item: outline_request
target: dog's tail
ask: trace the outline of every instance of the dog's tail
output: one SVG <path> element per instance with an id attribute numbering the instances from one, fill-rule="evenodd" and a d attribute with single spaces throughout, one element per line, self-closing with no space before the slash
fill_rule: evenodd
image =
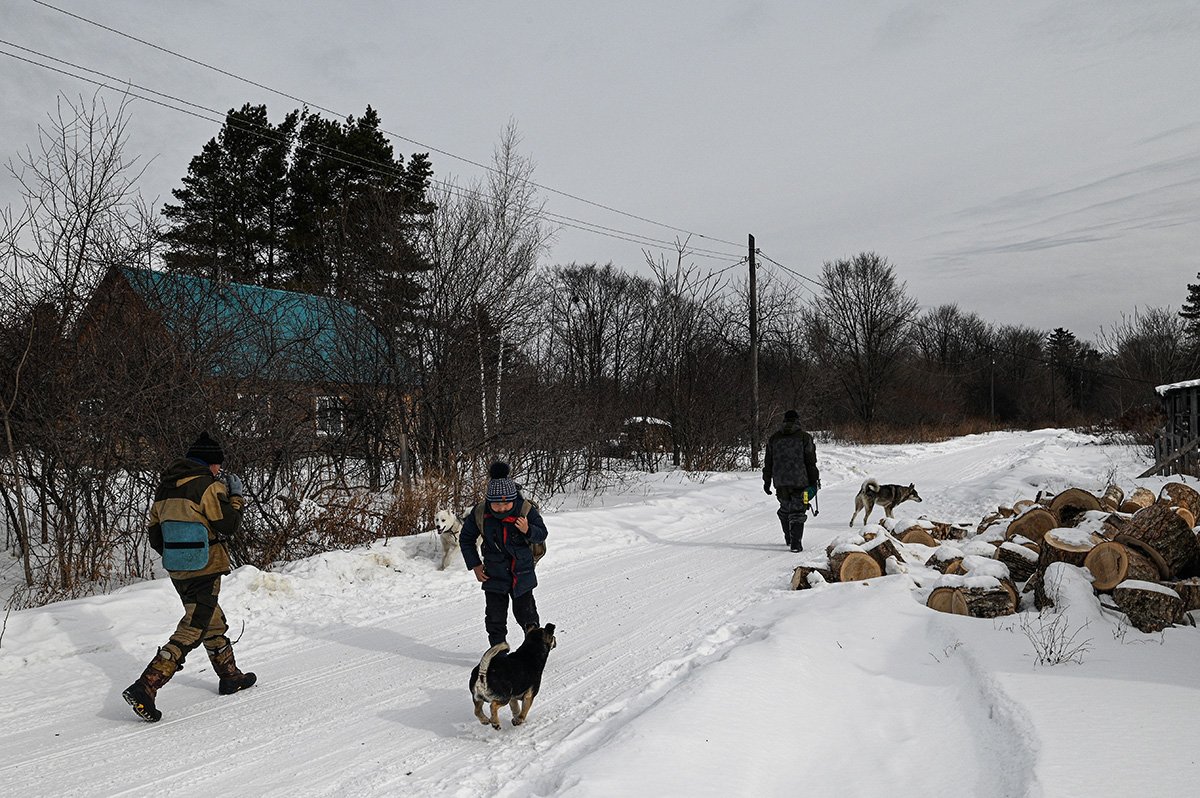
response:
<path id="1" fill-rule="evenodd" d="M 491 647 L 483 656 L 479 664 L 479 673 L 477 683 L 476 691 L 483 695 L 487 695 L 489 691 L 487 687 L 487 671 L 493 658 L 501 653 L 509 651 L 509 645 L 505 642 L 501 642 Z"/>
<path id="2" fill-rule="evenodd" d="M 872 477 L 864 481 L 861 487 L 860 492 L 867 494 L 873 494 L 878 492 L 880 488 L 879 484 L 876 479 Z"/>

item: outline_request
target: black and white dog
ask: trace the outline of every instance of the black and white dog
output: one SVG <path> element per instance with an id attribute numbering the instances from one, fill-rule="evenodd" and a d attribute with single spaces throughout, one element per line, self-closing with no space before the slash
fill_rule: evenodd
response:
<path id="1" fill-rule="evenodd" d="M 525 722 L 533 700 L 538 694 L 549 652 L 556 647 L 555 624 L 547 624 L 544 628 L 530 627 L 521 646 L 511 653 L 506 642 L 491 647 L 471 673 L 469 686 L 474 706 L 474 712 L 481 724 L 490 725 L 497 730 L 501 728 L 498 712 L 507 703 L 512 714 L 512 723 L 515 727 Z M 490 705 L 490 718 L 481 711 L 485 703 Z"/>
<path id="2" fill-rule="evenodd" d="M 881 485 L 873 478 L 868 478 L 862 485 L 855 499 L 855 510 L 849 525 L 853 526 L 855 518 L 860 510 L 865 510 L 863 523 L 865 527 L 868 518 L 876 504 L 882 506 L 887 517 L 893 517 L 891 511 L 894 506 L 904 501 L 912 500 L 918 502 L 922 501 L 913 483 L 908 486 L 893 484 L 885 484 Z"/>
<path id="3" fill-rule="evenodd" d="M 459 542 L 459 536 L 462 529 L 462 519 L 450 511 L 442 509 L 435 512 L 434 525 L 438 531 L 442 550 L 442 557 L 439 570 L 444 570 L 453 558 L 461 553 Z"/>

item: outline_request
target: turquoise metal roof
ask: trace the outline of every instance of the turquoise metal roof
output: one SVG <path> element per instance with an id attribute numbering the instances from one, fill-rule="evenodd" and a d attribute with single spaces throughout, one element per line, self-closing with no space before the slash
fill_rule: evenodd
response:
<path id="1" fill-rule="evenodd" d="M 160 313 L 168 330 L 185 348 L 202 355 L 214 352 L 209 371 L 216 376 L 265 378 L 304 382 L 359 383 L 390 382 L 383 338 L 366 314 L 348 302 L 335 298 L 229 282 L 218 282 L 188 274 L 152 271 L 125 267 L 120 270 L 133 289 L 154 309 Z"/>

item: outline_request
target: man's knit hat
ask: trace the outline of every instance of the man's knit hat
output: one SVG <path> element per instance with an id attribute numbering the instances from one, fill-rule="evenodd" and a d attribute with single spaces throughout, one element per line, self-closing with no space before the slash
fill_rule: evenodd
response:
<path id="1" fill-rule="evenodd" d="M 187 451 L 185 456 L 190 459 L 196 460 L 208 465 L 224 463 L 224 452 L 220 442 L 210 436 L 207 430 L 200 435 Z"/>
<path id="2" fill-rule="evenodd" d="M 784 417 L 784 422 L 795 422 L 799 420 L 799 415 L 797 411 L 793 409 L 785 412 Z"/>
<path id="3" fill-rule="evenodd" d="M 486 491 L 486 501 L 491 502 L 505 502 L 515 500 L 518 494 L 518 490 L 515 481 L 509 478 L 510 468 L 507 463 L 499 461 L 492 464 L 489 469 L 489 480 Z"/>

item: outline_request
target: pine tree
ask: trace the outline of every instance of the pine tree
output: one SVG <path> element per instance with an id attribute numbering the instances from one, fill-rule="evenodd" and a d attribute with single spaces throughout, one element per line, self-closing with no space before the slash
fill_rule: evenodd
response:
<path id="1" fill-rule="evenodd" d="M 225 276 L 239 281 L 275 283 L 278 252 L 284 235 L 280 212 L 286 193 L 287 164 L 296 122 L 295 114 L 289 115 L 278 127 L 270 125 L 265 105 L 245 105 L 240 110 L 230 110 L 220 133 L 191 161 L 183 187 L 172 192 L 179 204 L 164 206 L 164 215 L 172 224 L 164 239 L 169 248 L 165 258 L 170 267 L 216 278 Z"/>
<path id="2" fill-rule="evenodd" d="M 349 116 L 344 122 L 325 119 L 315 113 L 293 111 L 277 126 L 270 123 L 265 105 L 245 105 L 228 113 L 222 129 L 191 162 L 181 188 L 172 191 L 177 203 L 163 208 L 171 228 L 163 235 L 169 249 L 164 258 L 171 269 L 348 298 L 385 316 L 413 307 L 418 293 L 412 274 L 428 267 L 417 246 L 419 234 L 434 209 L 426 197 L 433 171 L 427 154 L 415 154 L 406 168 L 382 130 L 378 113 L 369 105 L 360 117 Z"/>
<path id="3" fill-rule="evenodd" d="M 1187 285 L 1188 295 L 1179 312 L 1180 317 L 1186 320 L 1186 330 L 1188 339 L 1193 348 L 1200 346 L 1200 282 Z M 1200 281 L 1200 272 L 1196 278 Z"/>
<path id="4" fill-rule="evenodd" d="M 1052 362 L 1059 381 L 1076 408 L 1081 406 L 1083 390 L 1082 366 L 1090 347 L 1081 343 L 1073 333 L 1062 327 L 1054 329 L 1047 338 L 1047 352 Z"/>

